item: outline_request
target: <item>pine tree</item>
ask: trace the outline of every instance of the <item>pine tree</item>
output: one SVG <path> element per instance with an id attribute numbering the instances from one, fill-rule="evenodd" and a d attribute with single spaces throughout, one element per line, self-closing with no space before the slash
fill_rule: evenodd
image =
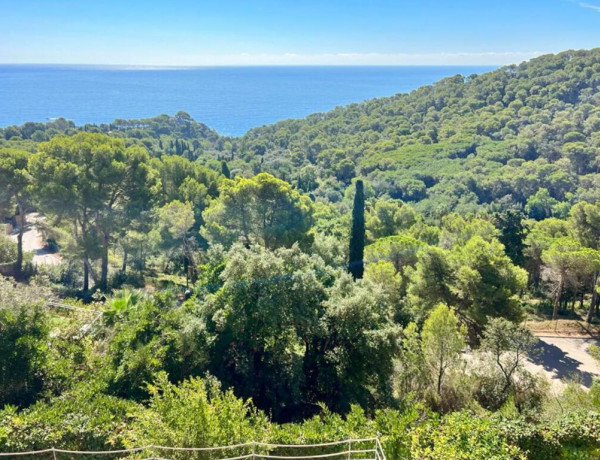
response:
<path id="1" fill-rule="evenodd" d="M 226 161 L 222 161 L 221 166 L 221 171 L 224 176 L 228 179 L 232 178 L 231 177 L 230 171 L 229 169 Z"/>
<path id="2" fill-rule="evenodd" d="M 362 279 L 364 271 L 364 262 L 365 230 L 365 221 L 364 208 L 365 204 L 364 189 L 362 180 L 357 180 L 355 185 L 356 189 L 354 200 L 352 219 L 352 226 L 350 238 L 349 255 L 349 265 L 348 269 L 355 279 Z"/>

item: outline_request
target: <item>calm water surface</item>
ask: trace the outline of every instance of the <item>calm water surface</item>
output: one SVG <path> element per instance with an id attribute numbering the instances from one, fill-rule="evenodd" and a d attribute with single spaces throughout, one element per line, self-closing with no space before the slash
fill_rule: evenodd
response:
<path id="1" fill-rule="evenodd" d="M 290 118 L 302 118 L 312 113 L 330 110 L 337 106 L 412 90 L 445 77 L 460 74 L 467 75 L 489 71 L 494 67 L 230 67 L 167 69 L 153 69 L 69 66 L 25 65 L 0 65 L 0 127 L 31 121 L 44 121 L 56 117 L 64 117 L 78 124 L 93 123 L 106 123 L 118 118 L 130 119 L 151 117 L 162 113 L 173 114 L 182 110 L 224 135 L 241 135 L 251 128 Z"/>

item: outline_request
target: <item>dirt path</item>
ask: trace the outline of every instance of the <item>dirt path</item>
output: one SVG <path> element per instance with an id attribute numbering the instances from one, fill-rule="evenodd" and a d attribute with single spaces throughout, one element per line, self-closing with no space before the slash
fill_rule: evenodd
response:
<path id="1" fill-rule="evenodd" d="M 526 368 L 534 374 L 541 374 L 547 377 L 551 384 L 552 390 L 558 393 L 564 389 L 567 384 L 562 380 L 567 379 L 579 381 L 583 387 L 590 388 L 594 377 L 600 376 L 600 366 L 588 353 L 589 346 L 593 344 L 600 345 L 600 339 L 565 337 L 539 337 L 538 354 L 527 361 Z"/>
<path id="2" fill-rule="evenodd" d="M 38 265 L 58 265 L 61 261 L 60 255 L 55 253 L 51 253 L 45 249 L 45 243 L 38 226 L 38 223 L 44 220 L 44 217 L 36 213 L 30 213 L 26 215 L 26 222 L 25 231 L 23 235 L 23 250 L 26 252 L 33 252 L 33 264 Z M 16 242 L 17 238 L 17 232 L 13 231 L 10 235 L 10 238 Z"/>

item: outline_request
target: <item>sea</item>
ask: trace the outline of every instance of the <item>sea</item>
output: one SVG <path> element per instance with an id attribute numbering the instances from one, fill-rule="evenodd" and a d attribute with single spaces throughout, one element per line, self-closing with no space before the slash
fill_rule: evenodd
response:
<path id="1" fill-rule="evenodd" d="M 496 68 L 487 66 L 358 66 L 348 67 L 326 66 L 151 68 L 105 66 L 38 65 L 1 64 L 0 69 L 0 128 L 30 121 L 45 122 L 61 116 L 74 122 L 78 125 L 107 123 L 117 119 L 138 119 L 164 114 L 172 115 L 181 110 L 186 111 L 196 120 L 204 123 L 222 135 L 240 136 L 252 128 L 290 118 L 302 118 L 312 113 L 328 111 L 336 107 L 373 98 L 389 96 L 410 91 L 449 76 L 479 74 Z"/>

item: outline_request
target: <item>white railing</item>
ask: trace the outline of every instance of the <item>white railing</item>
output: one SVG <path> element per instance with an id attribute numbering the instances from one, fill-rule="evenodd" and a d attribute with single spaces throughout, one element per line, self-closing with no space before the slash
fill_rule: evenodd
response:
<path id="1" fill-rule="evenodd" d="M 387 460 L 386 457 L 383 447 L 379 439 L 380 438 L 375 438 L 375 445 L 376 443 L 375 452 L 375 460 Z"/>
<path id="2" fill-rule="evenodd" d="M 236 445 L 207 447 L 173 447 L 152 445 L 127 449 L 103 451 L 81 451 L 52 448 L 34 451 L 22 452 L 0 453 L 0 457 L 9 458 L 30 457 L 54 460 L 85 458 L 91 456 L 109 456 L 113 458 L 135 458 L 143 460 L 174 460 L 169 457 L 175 455 L 179 458 L 198 458 L 198 454 L 207 454 L 203 458 L 214 460 L 243 460 L 247 459 L 300 460 L 318 459 L 345 460 L 387 460 L 382 445 L 378 438 L 364 438 L 313 444 L 279 444 L 259 442 L 250 442 Z M 237 451 L 240 455 L 227 455 L 226 452 Z"/>

